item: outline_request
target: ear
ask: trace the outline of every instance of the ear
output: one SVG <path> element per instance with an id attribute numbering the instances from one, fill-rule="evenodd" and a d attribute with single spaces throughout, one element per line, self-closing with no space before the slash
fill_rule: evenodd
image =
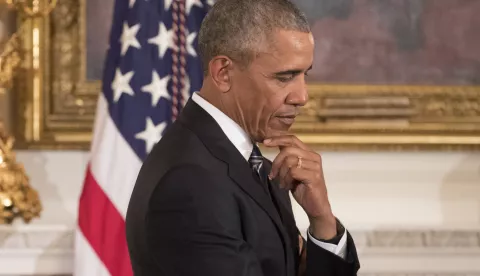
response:
<path id="1" fill-rule="evenodd" d="M 226 56 L 216 56 L 210 61 L 209 66 L 209 72 L 213 82 L 219 89 L 219 90 L 223 92 L 227 92 L 231 89 L 232 81 L 232 73 L 234 65 L 232 60 Z"/>

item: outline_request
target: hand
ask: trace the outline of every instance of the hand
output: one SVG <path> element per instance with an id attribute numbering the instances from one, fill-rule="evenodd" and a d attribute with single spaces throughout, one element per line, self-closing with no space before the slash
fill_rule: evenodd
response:
<path id="1" fill-rule="evenodd" d="M 318 239 L 330 239 L 336 236 L 336 221 L 329 202 L 323 172 L 321 156 L 317 153 L 311 150 L 302 142 L 296 137 L 292 135 L 274 137 L 265 140 L 264 145 L 268 147 L 279 147 L 280 152 L 274 160 L 272 166 L 269 176 L 270 180 L 279 177 L 280 187 L 286 189 L 291 190 L 294 198 L 305 211 L 310 221 L 310 229 L 313 236 Z"/>

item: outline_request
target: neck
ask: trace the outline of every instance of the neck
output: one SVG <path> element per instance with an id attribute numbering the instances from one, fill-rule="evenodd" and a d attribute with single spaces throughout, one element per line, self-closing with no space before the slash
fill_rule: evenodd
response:
<path id="1" fill-rule="evenodd" d="M 214 106 L 240 126 L 251 138 L 253 137 L 246 126 L 247 126 L 243 116 L 242 109 L 237 105 L 235 100 L 232 100 L 231 96 L 226 93 L 219 92 L 203 87 L 198 94 L 204 99 Z"/>

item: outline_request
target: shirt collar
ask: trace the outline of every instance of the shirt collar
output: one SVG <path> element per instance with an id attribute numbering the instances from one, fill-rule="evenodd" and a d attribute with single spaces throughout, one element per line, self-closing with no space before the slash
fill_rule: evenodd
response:
<path id="1" fill-rule="evenodd" d="M 253 148 L 253 144 L 251 140 L 247 134 L 238 124 L 225 114 L 213 105 L 204 99 L 196 92 L 192 96 L 192 100 L 198 104 L 202 108 L 216 121 L 232 144 L 233 144 L 245 159 L 248 160 L 250 157 Z"/>

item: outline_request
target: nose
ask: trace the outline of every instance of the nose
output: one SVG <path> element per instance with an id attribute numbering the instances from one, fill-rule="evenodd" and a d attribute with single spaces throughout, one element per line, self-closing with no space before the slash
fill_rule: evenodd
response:
<path id="1" fill-rule="evenodd" d="M 286 102 L 288 105 L 303 106 L 307 104 L 308 100 L 308 89 L 305 81 L 303 79 L 299 84 L 298 86 L 292 87 L 292 93 L 291 91 L 287 97 Z"/>

